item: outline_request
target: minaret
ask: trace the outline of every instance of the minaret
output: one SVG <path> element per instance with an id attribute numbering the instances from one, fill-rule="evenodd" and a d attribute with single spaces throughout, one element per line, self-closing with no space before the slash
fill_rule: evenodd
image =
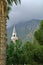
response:
<path id="1" fill-rule="evenodd" d="M 16 40 L 18 40 L 18 38 L 16 34 L 15 25 L 12 33 L 11 40 L 11 41 L 15 43 Z"/>

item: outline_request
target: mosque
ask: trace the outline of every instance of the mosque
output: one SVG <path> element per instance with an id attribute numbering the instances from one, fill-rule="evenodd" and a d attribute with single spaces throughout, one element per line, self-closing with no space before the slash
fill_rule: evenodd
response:
<path id="1" fill-rule="evenodd" d="M 17 39 L 18 41 L 17 33 L 16 35 L 15 25 L 12 33 L 11 40 L 14 44 Z"/>

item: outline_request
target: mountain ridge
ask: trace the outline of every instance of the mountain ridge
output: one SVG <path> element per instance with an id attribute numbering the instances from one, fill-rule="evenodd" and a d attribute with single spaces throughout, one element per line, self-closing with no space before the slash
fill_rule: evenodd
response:
<path id="1" fill-rule="evenodd" d="M 38 29 L 40 23 L 40 20 L 37 20 L 37 19 L 32 19 L 33 20 L 25 21 L 25 22 L 22 21 L 22 22 L 20 22 L 15 25 L 16 31 L 17 32 L 17 35 L 23 42 L 26 42 L 26 41 L 32 41 L 33 40 L 34 31 Z M 7 34 L 9 39 L 11 37 L 12 31 L 13 30 L 13 26 L 10 29 L 7 29 Z M 9 33 L 10 33 L 10 34 Z M 8 34 L 9 34 L 9 35 Z M 10 36 L 10 37 L 9 36 Z"/>

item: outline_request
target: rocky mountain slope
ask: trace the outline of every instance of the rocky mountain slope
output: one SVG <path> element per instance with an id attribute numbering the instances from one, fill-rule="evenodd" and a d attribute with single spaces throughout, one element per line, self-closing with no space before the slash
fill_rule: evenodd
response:
<path id="1" fill-rule="evenodd" d="M 40 20 L 32 19 L 32 20 L 24 22 L 20 22 L 15 25 L 17 36 L 24 42 L 28 41 L 32 41 L 33 40 L 33 36 L 36 29 L 37 30 L 39 26 L 40 22 Z M 10 42 L 11 34 L 12 36 L 13 26 L 11 26 L 11 27 L 7 29 L 7 34 L 8 42 Z"/>

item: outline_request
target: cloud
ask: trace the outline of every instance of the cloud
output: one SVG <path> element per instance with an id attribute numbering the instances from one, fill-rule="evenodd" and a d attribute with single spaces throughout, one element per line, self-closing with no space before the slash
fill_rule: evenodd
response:
<path id="1" fill-rule="evenodd" d="M 21 0 L 21 5 L 16 6 L 13 2 L 13 4 L 12 9 L 9 15 L 10 16 L 10 20 L 9 18 L 7 25 L 8 25 L 8 27 L 14 24 L 12 23 L 16 23 L 15 24 L 19 22 L 28 20 L 33 19 L 43 19 L 43 0 Z"/>

